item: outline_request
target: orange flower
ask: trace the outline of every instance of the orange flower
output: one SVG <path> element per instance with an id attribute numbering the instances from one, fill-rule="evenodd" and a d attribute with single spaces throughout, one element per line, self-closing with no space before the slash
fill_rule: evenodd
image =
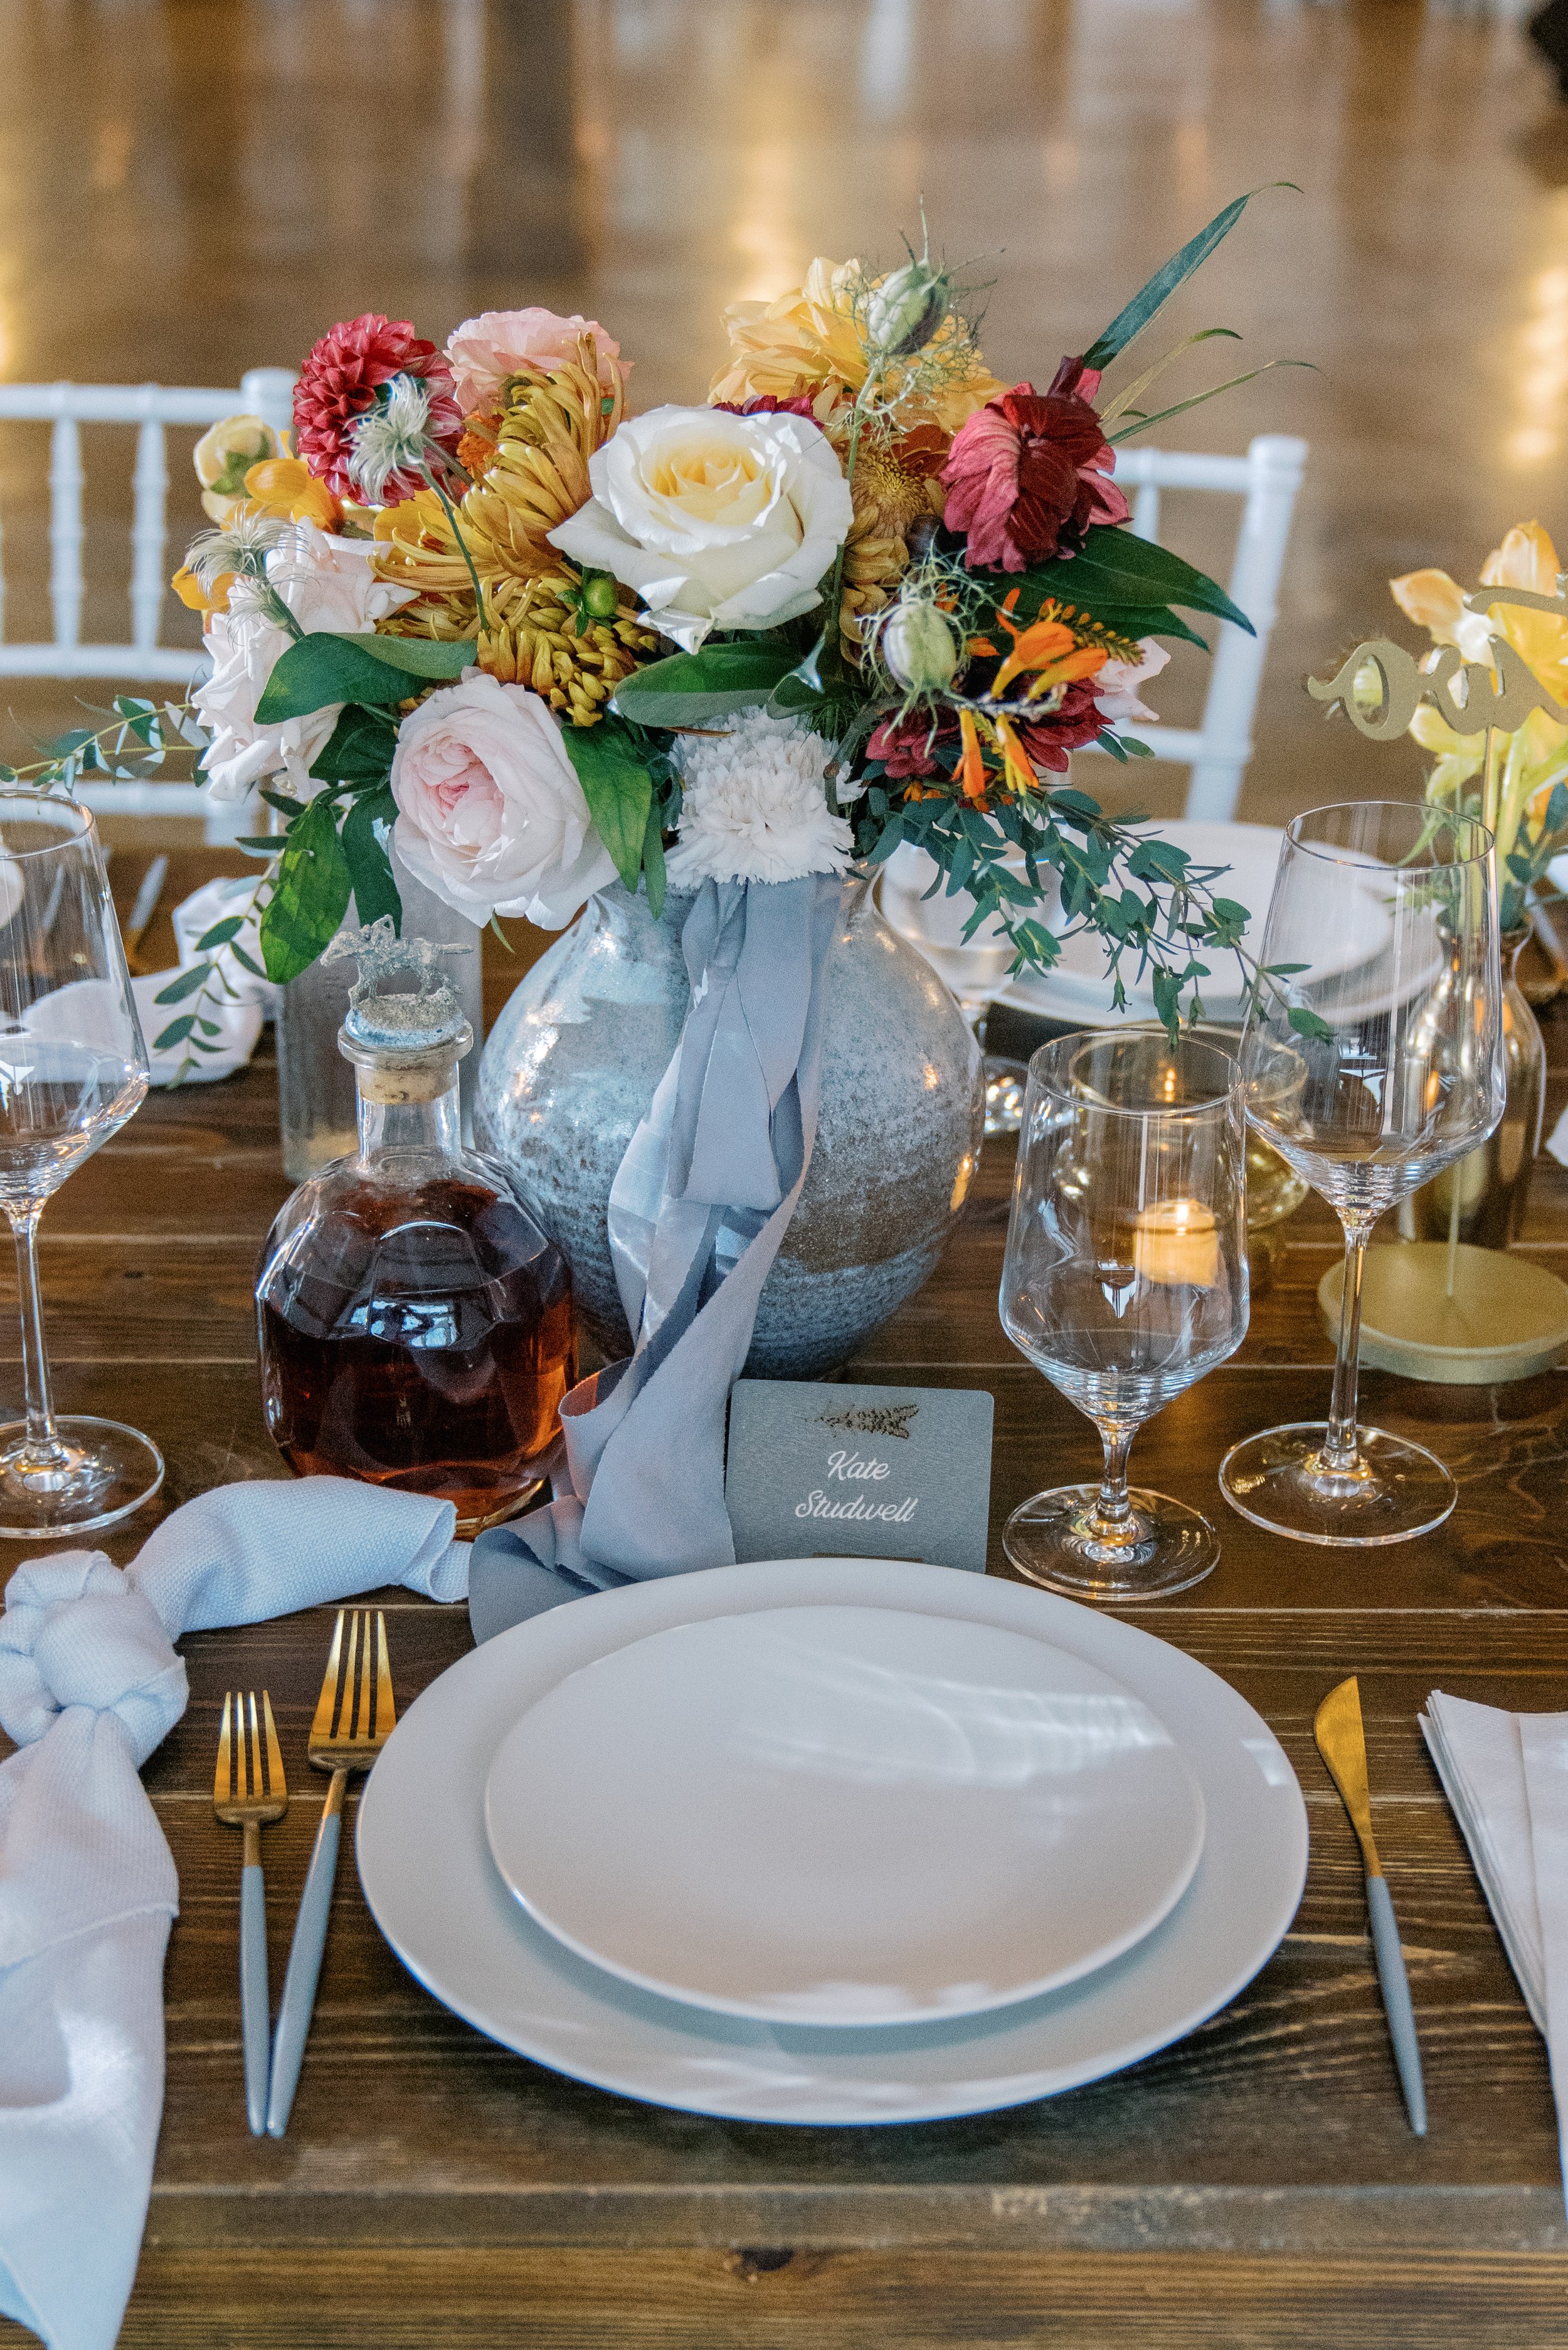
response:
<path id="1" fill-rule="evenodd" d="M 1066 684 L 1096 674 L 1110 657 L 1103 648 L 1076 648 L 1072 630 L 1057 619 L 1041 619 L 1020 631 L 1003 611 L 997 616 L 1014 639 L 1012 650 L 992 680 L 992 693 L 999 697 L 1018 676 L 1027 671 L 1039 671 L 1027 692 L 1031 700 L 1055 686 Z"/>
<path id="2" fill-rule="evenodd" d="M 1019 740 L 1010 720 L 1004 715 L 999 715 L 994 722 L 998 739 L 1003 752 L 1008 785 L 1018 797 L 1025 796 L 1035 788 L 1036 779 L 1033 766 Z"/>
<path id="3" fill-rule="evenodd" d="M 249 468 L 244 477 L 246 498 L 265 512 L 292 523 L 308 521 L 326 532 L 336 532 L 341 525 L 342 506 L 322 482 L 313 477 L 303 462 L 287 456 L 264 460 Z"/>
<path id="4" fill-rule="evenodd" d="M 976 720 L 973 712 L 967 708 L 961 711 L 960 723 L 961 751 L 959 770 L 962 791 L 971 801 L 984 801 L 988 785 L 988 778 Z"/>
<path id="5" fill-rule="evenodd" d="M 232 571 L 220 574 L 210 594 L 203 588 L 196 573 L 189 566 L 183 566 L 174 576 L 171 583 L 172 589 L 186 607 L 206 617 L 227 611 L 230 589 L 237 575 Z"/>

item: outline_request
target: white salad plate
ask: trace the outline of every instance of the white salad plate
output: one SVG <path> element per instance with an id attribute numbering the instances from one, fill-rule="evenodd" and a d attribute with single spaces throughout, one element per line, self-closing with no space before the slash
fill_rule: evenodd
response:
<path id="1" fill-rule="evenodd" d="M 371 1774 L 359 1807 L 357 1848 L 362 1885 L 379 1926 L 411 1973 L 452 2011 L 504 2045 L 568 2075 L 635 2099 L 734 2119 L 820 2125 L 917 2122 L 1016 2106 L 1100 2078 L 1182 2038 L 1231 2001 L 1267 1960 L 1289 1926 L 1305 1882 L 1306 1810 L 1290 1762 L 1264 1722 L 1229 1685 L 1191 1659 L 1128 1623 L 1016 1583 L 902 1561 L 830 1559 L 747 1565 L 644 1582 L 568 1603 L 501 1635 L 457 1662 L 408 1708 Z M 1044 1640 L 1109 1674 L 1166 1725 L 1197 1782 L 1206 1812 L 1203 1849 L 1190 1886 L 1169 1915 L 1127 1953 L 1064 1989 L 966 2021 L 853 2029 L 762 2022 L 722 2014 L 639 1989 L 579 1957 L 527 1916 L 491 1858 L 483 1815 L 484 1788 L 500 1745 L 524 1711 L 578 1669 L 671 1626 L 794 1606 L 876 1607 L 992 1626 Z"/>
<path id="2" fill-rule="evenodd" d="M 534 1704 L 502 1742 L 487 1778 L 485 1815 L 492 1856 L 528 1913 L 577 1953 L 648 1991 L 763 2022 L 865 2026 L 957 2019 L 1052 1991 L 1120 1956 L 1168 1915 L 1192 1877 L 1203 1844 L 1203 1800 L 1178 1747 L 1148 1707 L 1096 1666 L 1024 1632 L 879 1607 L 790 1607 L 674 1626 L 579 1668 Z"/>

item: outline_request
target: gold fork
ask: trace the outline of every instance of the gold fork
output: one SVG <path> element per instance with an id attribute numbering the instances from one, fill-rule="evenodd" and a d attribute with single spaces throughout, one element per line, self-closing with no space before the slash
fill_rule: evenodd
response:
<path id="1" fill-rule="evenodd" d="M 310 1765 L 331 1773 L 331 1782 L 299 1906 L 273 2046 L 265 2129 L 276 2138 L 284 2134 L 293 2102 L 311 2018 L 327 1931 L 337 1860 L 344 1795 L 350 1773 L 368 1771 L 394 1727 L 396 1718 L 384 1616 L 375 1611 L 376 1666 L 372 1674 L 371 1610 L 339 1610 L 307 1745 Z"/>
<path id="2" fill-rule="evenodd" d="M 213 1809 L 219 1823 L 243 1827 L 240 1960 L 242 2016 L 247 2114 L 252 2134 L 262 2135 L 265 2128 L 269 2064 L 269 2017 L 265 1888 L 261 1862 L 260 1828 L 284 1817 L 287 1807 L 286 1783 L 267 1691 L 262 1690 L 259 1724 L 255 1692 L 225 1693 L 214 1781 Z"/>

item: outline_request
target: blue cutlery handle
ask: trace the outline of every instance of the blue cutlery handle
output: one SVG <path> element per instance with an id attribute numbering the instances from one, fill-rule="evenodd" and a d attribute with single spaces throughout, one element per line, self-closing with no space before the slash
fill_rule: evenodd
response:
<path id="1" fill-rule="evenodd" d="M 1427 2134 L 1426 2101 L 1415 2019 L 1396 1916 L 1386 1881 L 1381 1875 L 1368 1876 L 1366 1882 L 1372 1933 L 1395 2059 L 1413 2133 L 1420 2137 Z"/>
<path id="2" fill-rule="evenodd" d="M 265 2134 L 268 2090 L 270 2021 L 264 1876 L 260 1865 L 246 1865 L 242 1870 L 240 1960 L 242 2020 L 247 2115 L 252 2135 Z"/>
<path id="3" fill-rule="evenodd" d="M 313 2009 L 327 1926 L 339 1840 L 340 1815 L 330 1796 L 317 1835 L 297 1914 L 274 2042 L 266 2128 L 272 2137 L 280 2137 L 286 2130 L 296 2090 Z"/>

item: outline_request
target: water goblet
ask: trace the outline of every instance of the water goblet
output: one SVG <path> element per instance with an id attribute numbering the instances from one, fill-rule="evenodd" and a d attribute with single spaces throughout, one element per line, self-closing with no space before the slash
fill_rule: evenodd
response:
<path id="1" fill-rule="evenodd" d="M 1268 1429 L 1232 1448 L 1220 1467 L 1221 1490 L 1238 1513 L 1272 1532 L 1324 1545 L 1388 1544 L 1438 1526 L 1453 1508 L 1457 1490 L 1445 1466 L 1421 1444 L 1356 1423 L 1362 1269 L 1368 1239 L 1379 1214 L 1483 1141 L 1501 1118 L 1504 1088 L 1498 912 L 1491 836 L 1478 821 L 1411 803 L 1356 803 L 1309 811 L 1288 827 L 1264 931 L 1259 978 L 1240 1047 L 1248 1122 L 1338 1212 L 1346 1240 L 1344 1300 L 1329 1419 Z"/>
<path id="2" fill-rule="evenodd" d="M 76 1168 L 133 1114 L 146 1095 L 150 1069 L 92 818 L 69 799 L 16 791 L 0 795 L 0 1201 L 16 1243 L 26 1419 L 0 1427 L 0 1537 L 44 1540 L 90 1531 L 116 1522 L 155 1494 L 164 1476 L 161 1453 L 140 1432 L 98 1417 L 54 1412 L 43 1327 L 36 1235 L 45 1203 Z"/>
<path id="3" fill-rule="evenodd" d="M 1002 1324 L 1012 1341 L 1099 1430 L 1105 1452 L 1102 1481 L 1040 1492 L 1012 1513 L 1002 1537 L 1008 1558 L 1027 1579 L 1075 1597 L 1129 1603 L 1183 1589 L 1208 1574 L 1219 1559 L 1219 1539 L 1206 1517 L 1173 1499 L 1127 1484 L 1127 1451 L 1139 1426 L 1238 1347 L 1249 1324 L 1243 1121 L 1235 1059 L 1210 1039 L 1144 1025 L 1072 1035 L 1040 1048 L 1031 1061 L 1001 1294 Z"/>

